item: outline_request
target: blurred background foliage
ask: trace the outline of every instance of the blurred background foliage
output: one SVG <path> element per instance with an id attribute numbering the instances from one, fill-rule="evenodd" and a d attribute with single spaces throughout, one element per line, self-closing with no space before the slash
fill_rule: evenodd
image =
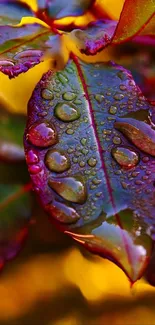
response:
<path id="1" fill-rule="evenodd" d="M 147 283 L 145 279 L 141 279 L 131 288 L 128 280 L 124 273 L 116 266 L 110 262 L 88 253 L 79 245 L 65 235 L 60 233 L 50 222 L 33 196 L 32 215 L 29 227 L 29 235 L 19 255 L 14 259 L 5 265 L 1 272 L 0 279 L 0 325 L 81 325 L 90 324 L 94 325 L 111 324 L 117 325 L 121 324 L 148 325 L 155 324 L 155 289 Z M 102 61 L 111 59 L 129 68 L 137 81 L 152 98 L 153 94 L 152 89 L 148 80 L 154 80 L 154 70 L 153 49 L 129 44 L 105 50 L 90 60 Z M 50 60 L 37 66 L 15 79 L 9 80 L 7 76 L 0 74 L 0 99 L 3 107 L 11 112 L 26 115 L 27 103 L 36 84 L 44 73 L 50 68 Z M 12 166 L 1 161 L 0 166 L 0 183 L 25 183 L 29 179 L 24 161 Z M 124 0 L 102 0 L 106 12 L 114 19 L 118 19 Z M 36 8 L 36 1 L 29 0 L 28 2 Z"/>

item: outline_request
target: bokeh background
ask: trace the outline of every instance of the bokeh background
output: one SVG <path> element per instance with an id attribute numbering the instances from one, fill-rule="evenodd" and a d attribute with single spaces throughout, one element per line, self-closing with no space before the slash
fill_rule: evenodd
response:
<path id="1" fill-rule="evenodd" d="M 33 195 L 32 215 L 27 239 L 17 257 L 5 265 L 0 274 L 0 325 L 100 325 L 107 324 L 122 325 L 126 324 L 141 325 L 148 325 L 155 324 L 155 289 L 144 278 L 139 281 L 131 288 L 128 280 L 124 273 L 116 266 L 107 260 L 91 255 L 78 244 L 60 232 L 50 223 Z M 129 44 L 106 50 L 91 60 L 106 60 L 111 59 L 131 69 L 136 80 L 152 98 L 152 83 L 155 79 L 154 49 L 138 45 Z M 26 115 L 27 103 L 36 84 L 44 73 L 50 68 L 50 61 L 46 61 L 28 72 L 12 80 L 0 73 L 0 101 L 6 109 L 14 114 L 19 113 Z M 118 19 L 123 4 L 123 0 L 103 0 L 105 9 L 112 18 Z M 7 175 L 9 182 L 13 182 L 14 173 L 18 173 L 24 180 L 28 178 L 24 162 L 20 167 L 11 166 L 7 167 Z M 0 182 L 6 166 L 0 162 Z M 35 7 L 35 1 L 28 1 Z"/>

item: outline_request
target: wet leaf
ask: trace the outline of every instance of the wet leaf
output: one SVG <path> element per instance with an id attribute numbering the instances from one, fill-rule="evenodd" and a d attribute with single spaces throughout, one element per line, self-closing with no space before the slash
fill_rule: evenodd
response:
<path id="1" fill-rule="evenodd" d="M 113 63 L 87 64 L 81 61 L 74 55 L 63 71 L 57 72 L 50 71 L 44 75 L 34 91 L 29 103 L 28 122 L 25 134 L 25 146 L 27 163 L 34 188 L 38 194 L 42 204 L 49 214 L 51 219 L 55 221 L 62 231 L 66 231 L 73 237 L 92 251 L 112 260 L 122 268 L 133 282 L 141 276 L 148 262 L 152 247 L 150 233 L 154 226 L 155 211 L 154 206 L 155 191 L 153 174 L 155 161 L 151 151 L 151 147 L 154 143 L 150 144 L 150 151 L 146 154 L 144 150 L 123 133 L 119 131 L 114 121 L 127 119 L 134 120 L 133 126 L 143 122 L 146 126 L 138 131 L 146 136 L 146 129 L 151 127 L 150 115 L 153 111 L 134 81 L 130 73 L 122 67 Z M 63 160 L 63 168 L 60 172 L 60 164 Z M 51 150 L 55 151 L 55 156 L 51 155 Z M 74 114 L 76 109 L 79 114 Z M 63 225 L 69 223 L 68 227 Z"/>
<path id="2" fill-rule="evenodd" d="M 15 114 L 15 115 L 12 114 L 1 108 L 0 109 L 0 119 L 1 123 L 0 130 L 0 160 L 6 161 L 9 162 L 19 162 L 24 161 L 25 158 L 23 146 L 23 134 L 26 122 L 26 120 L 25 116 Z"/>
<path id="3" fill-rule="evenodd" d="M 87 55 L 94 55 L 101 50 L 111 43 L 111 39 L 114 33 L 115 29 L 117 25 L 117 22 L 112 20 L 100 20 L 89 24 L 87 28 L 83 30 L 81 29 L 77 29 L 73 30 L 70 34 L 70 38 L 74 41 L 76 45 L 81 52 Z"/>
<path id="4" fill-rule="evenodd" d="M 12 78 L 17 76 L 21 73 L 25 72 L 42 61 L 43 61 L 45 56 L 50 56 L 54 63 L 54 66 L 56 66 L 58 61 L 59 67 L 63 65 L 64 59 L 64 54 L 62 50 L 62 43 L 61 38 L 57 35 L 53 35 L 51 30 L 36 23 L 24 25 L 19 27 L 5 26 L 0 26 L 0 71 Z"/>
<path id="5" fill-rule="evenodd" d="M 19 1 L 9 0 L 1 0 L 0 3 L 0 25 L 12 24 L 14 25 L 19 23 L 23 17 L 28 16 L 33 16 L 33 14 L 31 10 L 28 5 Z"/>
<path id="6" fill-rule="evenodd" d="M 39 9 L 46 9 L 47 13 L 48 16 L 53 19 L 59 19 L 64 17 L 75 16 L 80 16 L 84 14 L 85 12 L 89 10 L 95 1 L 93 0 L 71 0 L 67 2 L 65 1 L 67 0 L 61 0 L 61 2 L 57 0 L 48 0 L 50 1 L 42 0 L 38 0 Z"/>
<path id="7" fill-rule="evenodd" d="M 31 214 L 31 210 L 30 197 L 28 191 L 30 191 L 30 185 L 26 185 L 23 187 L 22 185 L 4 184 L 0 182 L 0 216 L 1 214 L 0 223 L 0 266 L 2 267 L 5 262 L 15 257 L 21 248 L 22 244 L 27 236 L 28 230 L 28 225 Z"/>

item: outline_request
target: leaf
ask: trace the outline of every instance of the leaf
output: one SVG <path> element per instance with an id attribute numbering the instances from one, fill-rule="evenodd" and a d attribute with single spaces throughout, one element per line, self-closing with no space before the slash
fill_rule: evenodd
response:
<path id="1" fill-rule="evenodd" d="M 75 16 L 80 16 L 84 14 L 85 12 L 89 10 L 95 1 L 93 0 L 71 0 L 67 2 L 65 1 L 67 0 L 61 0 L 61 2 L 57 0 L 48 0 L 50 1 L 42 0 L 38 0 L 39 9 L 43 9 L 44 11 L 46 8 L 47 14 L 48 16 L 53 19 L 59 19 L 64 17 Z"/>
<path id="2" fill-rule="evenodd" d="M 0 262 L 1 268 L 5 262 L 11 259 L 16 256 L 20 249 L 27 235 L 28 231 L 28 225 L 31 213 L 30 203 L 30 199 L 28 191 L 30 191 L 30 184 L 26 185 L 23 187 L 20 185 L 6 184 L 2 184 L 0 181 L 0 216 L 1 214 L 0 223 Z"/>
<path id="3" fill-rule="evenodd" d="M 117 26 L 113 40 L 114 44 L 122 42 L 138 34 L 149 35 L 150 35 L 151 28 L 155 25 L 155 6 L 154 1 L 150 0 L 135 0 L 134 3 L 130 0 L 126 0 L 123 7 L 119 21 L 119 22 Z"/>
<path id="4" fill-rule="evenodd" d="M 98 20 L 100 21 L 93 22 L 88 25 L 86 29 L 82 30 L 83 29 L 76 29 L 71 32 L 69 36 L 74 42 L 78 48 L 81 52 L 87 55 L 94 55 L 101 50 L 111 43 L 111 39 L 114 33 L 115 29 L 117 25 L 117 22 L 112 20 Z"/>
<path id="5" fill-rule="evenodd" d="M 20 1 L 8 0 L 1 0 L 0 3 L 0 25 L 12 24 L 14 25 L 19 23 L 23 17 L 28 16 L 33 16 L 33 13 L 29 7 L 26 3 L 21 3 Z"/>
<path id="6" fill-rule="evenodd" d="M 45 209 L 61 230 L 66 232 L 91 250 L 112 260 L 122 268 L 133 282 L 141 276 L 151 253 L 151 244 L 150 231 L 155 215 L 154 202 L 155 192 L 153 171 L 155 160 L 151 150 L 145 154 L 145 148 L 135 146 L 130 136 L 126 137 L 122 128 L 119 132 L 115 122 L 116 118 L 123 120 L 131 117 L 138 122 L 149 123 L 149 105 L 127 70 L 113 63 L 87 64 L 72 55 L 72 59 L 63 71 L 57 72 L 48 71 L 36 87 L 29 103 L 27 127 L 25 133 L 25 142 L 26 158 L 33 185 Z"/>
<path id="7" fill-rule="evenodd" d="M 17 76 L 21 73 L 25 72 L 42 61 L 44 60 L 44 55 L 50 55 L 53 59 L 55 67 L 58 61 L 59 66 L 63 66 L 64 60 L 62 49 L 62 41 L 59 35 L 53 35 L 50 29 L 36 23 L 32 24 L 22 25 L 21 27 L 3 26 L 0 27 L 0 71 L 12 78 Z"/>

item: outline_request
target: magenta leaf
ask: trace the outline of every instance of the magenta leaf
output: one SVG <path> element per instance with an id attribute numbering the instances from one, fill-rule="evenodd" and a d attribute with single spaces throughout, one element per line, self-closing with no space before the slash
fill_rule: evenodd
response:
<path id="1" fill-rule="evenodd" d="M 54 20 L 57 19 L 70 16 L 80 16 L 84 14 L 87 10 L 89 10 L 95 1 L 96 0 L 72 0 L 68 1 L 64 0 L 58 1 L 60 0 L 38 0 L 38 3 L 39 9 L 46 11 L 48 16 L 49 17 Z"/>
<path id="2" fill-rule="evenodd" d="M 37 64 L 44 60 L 43 56 L 49 51 L 51 55 L 57 53 L 58 49 L 54 47 L 55 41 L 56 43 L 55 37 L 59 38 L 59 36 L 53 36 L 53 34 L 49 29 L 38 24 L 34 23 L 35 24 L 24 25 L 20 27 L 4 26 L 0 26 L 0 71 L 6 74 L 11 78 L 18 76 L 20 73 L 25 72 Z"/>
<path id="3" fill-rule="evenodd" d="M 33 13 L 27 4 L 23 3 L 19 1 L 9 0 L 1 0 L 0 3 L 0 25 L 13 24 L 15 24 L 14 25 L 19 23 L 23 17 L 28 16 L 33 16 Z"/>
<path id="4" fill-rule="evenodd" d="M 24 186 L 20 184 L 3 184 L 0 178 L 0 216 L 1 214 L 0 223 L 0 268 L 9 260 L 15 257 L 20 250 L 25 239 L 26 239 L 28 231 L 28 226 L 31 214 L 31 205 L 29 192 L 31 188 L 29 184 Z"/>
<path id="5" fill-rule="evenodd" d="M 112 20 L 98 20 L 100 21 L 93 22 L 88 25 L 84 30 L 80 29 L 76 29 L 71 32 L 70 35 L 71 38 L 81 52 L 87 55 L 94 55 L 98 52 L 105 48 L 110 43 L 116 27 L 117 26 L 117 22 Z"/>
<path id="6" fill-rule="evenodd" d="M 84 245 L 90 250 L 112 260 L 122 268 L 133 282 L 141 276 L 148 262 L 152 247 L 152 242 L 150 234 L 154 226 L 155 211 L 154 206 L 155 202 L 154 171 L 155 166 L 154 137 L 150 140 L 150 136 L 155 130 L 151 129 L 152 109 L 135 83 L 130 73 L 122 67 L 111 63 L 87 64 L 73 56 L 64 70 L 57 72 L 49 71 L 38 84 L 29 103 L 27 127 L 25 133 L 25 148 L 28 167 L 34 188 L 37 193 L 44 208 L 61 229 Z M 143 125 L 136 131 L 135 142 L 130 134 L 131 127 L 136 128 L 137 125 Z M 143 135 L 146 143 L 139 143 L 138 138 Z M 124 131 L 123 124 L 126 119 L 128 133 Z M 147 128 L 149 128 L 149 133 L 147 138 Z M 147 144 L 150 150 L 145 150 Z"/>

